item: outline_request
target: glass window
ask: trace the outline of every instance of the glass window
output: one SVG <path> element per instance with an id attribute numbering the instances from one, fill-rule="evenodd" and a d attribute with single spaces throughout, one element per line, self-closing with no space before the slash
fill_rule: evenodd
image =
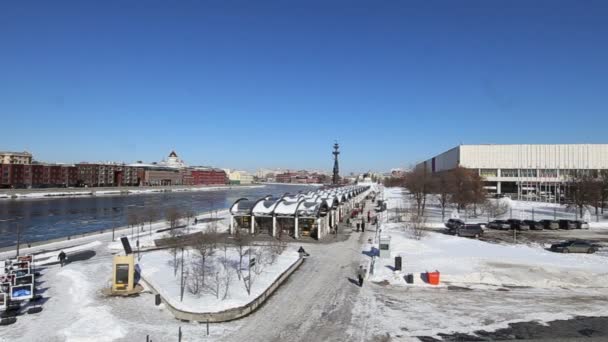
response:
<path id="1" fill-rule="evenodd" d="M 521 177 L 537 177 L 537 170 L 533 169 L 522 169 L 521 172 Z"/>
<path id="2" fill-rule="evenodd" d="M 540 169 L 539 172 L 540 177 L 556 178 L 557 176 L 557 170 L 555 169 Z"/>
<path id="3" fill-rule="evenodd" d="M 479 174 L 483 177 L 497 177 L 497 169 L 480 169 Z"/>
<path id="4" fill-rule="evenodd" d="M 501 177 L 518 177 L 518 170 L 516 169 L 501 169 Z"/>

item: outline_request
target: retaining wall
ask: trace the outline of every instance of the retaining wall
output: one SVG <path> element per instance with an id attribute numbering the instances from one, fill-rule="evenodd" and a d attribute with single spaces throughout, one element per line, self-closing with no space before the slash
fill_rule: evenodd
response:
<path id="1" fill-rule="evenodd" d="M 304 262 L 304 258 L 300 258 L 280 275 L 265 291 L 252 301 L 243 306 L 213 313 L 197 312 L 192 312 L 181 310 L 175 307 L 168 301 L 161 297 L 162 301 L 177 319 L 186 321 L 209 322 L 215 323 L 229 321 L 241 318 L 252 313 L 264 303 L 300 265 Z M 156 295 L 159 292 L 148 282 L 147 282 L 142 275 L 142 280 Z"/>

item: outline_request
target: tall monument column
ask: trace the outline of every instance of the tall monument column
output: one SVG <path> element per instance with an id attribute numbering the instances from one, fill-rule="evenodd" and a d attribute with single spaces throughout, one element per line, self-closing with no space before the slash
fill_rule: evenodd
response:
<path id="1" fill-rule="evenodd" d="M 340 180 L 339 172 L 339 168 L 338 155 L 340 154 L 339 149 L 339 144 L 336 142 L 333 147 L 334 149 L 335 150 L 331 153 L 334 155 L 334 164 L 333 171 L 332 184 L 337 185 L 339 184 Z"/>

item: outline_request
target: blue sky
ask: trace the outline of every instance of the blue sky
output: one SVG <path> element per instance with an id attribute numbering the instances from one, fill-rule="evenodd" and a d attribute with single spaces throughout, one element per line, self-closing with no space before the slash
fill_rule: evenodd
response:
<path id="1" fill-rule="evenodd" d="M 412 163 L 462 143 L 605 143 L 608 124 L 608 1 L 237 1 L 98 1 L 52 1 L 33 2 L 5 1 L 0 4 L 0 150 L 30 150 L 38 160 L 62 162 L 160 160 L 174 148 L 188 163 L 247 169 L 268 167 L 332 169 L 331 145 L 336 138 L 342 145 L 341 163 L 343 171 L 383 170 Z"/>

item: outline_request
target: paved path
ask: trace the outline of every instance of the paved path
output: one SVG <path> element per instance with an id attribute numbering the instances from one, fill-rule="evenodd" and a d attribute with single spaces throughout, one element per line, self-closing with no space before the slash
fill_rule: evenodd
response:
<path id="1" fill-rule="evenodd" d="M 341 227 L 341 234 L 349 234 L 348 239 L 334 244 L 309 244 L 304 246 L 311 255 L 300 268 L 257 312 L 241 320 L 242 325 L 238 330 L 224 337 L 221 341 L 353 341 L 364 335 L 365 326 L 353 321 L 353 309 L 356 302 L 360 300 L 361 289 L 355 284 L 355 274 L 361 262 L 367 258 L 361 251 L 362 243 L 374 235 L 374 230 L 363 233 L 351 232 L 351 228 Z"/>

